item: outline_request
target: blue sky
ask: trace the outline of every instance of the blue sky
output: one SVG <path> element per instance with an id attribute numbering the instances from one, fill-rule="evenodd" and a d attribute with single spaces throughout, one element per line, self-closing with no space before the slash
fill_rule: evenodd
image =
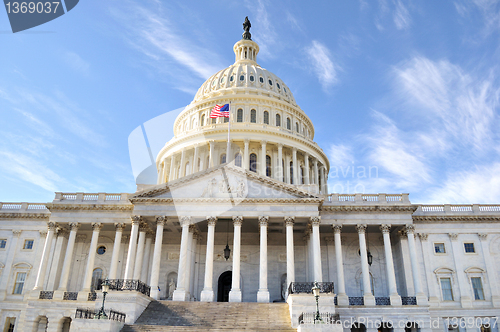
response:
<path id="1" fill-rule="evenodd" d="M 12 35 L 6 12 L 0 10 L 0 115 L 0 201 L 48 202 L 54 198 L 54 191 L 75 192 L 134 192 L 135 188 L 128 148 L 128 135 L 138 126 L 159 115 L 189 104 L 198 88 L 210 75 L 234 62 L 233 44 L 241 38 L 243 18 L 248 15 L 252 23 L 251 35 L 260 46 L 258 63 L 284 80 L 293 92 L 297 102 L 313 121 L 316 132 L 315 140 L 329 156 L 331 164 L 329 187 L 336 192 L 397 193 L 408 192 L 413 203 L 500 203 L 500 67 L 500 2 L 491 0 L 457 1 L 403 1 L 397 0 L 361 1 L 210 1 L 108 0 L 104 1 L 82 1 L 70 12 L 50 23 Z"/>

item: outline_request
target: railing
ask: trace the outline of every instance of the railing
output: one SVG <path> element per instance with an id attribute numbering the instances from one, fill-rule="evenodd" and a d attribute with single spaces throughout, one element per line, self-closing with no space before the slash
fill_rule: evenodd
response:
<path id="1" fill-rule="evenodd" d="M 77 308 L 76 311 L 75 318 L 86 319 L 95 319 L 97 314 L 98 314 L 99 310 L 95 310 L 88 308 L 84 309 L 80 308 Z M 106 313 L 109 320 L 112 320 L 121 322 L 125 322 L 126 316 L 126 314 L 111 309 L 109 310 L 105 310 Z"/>
<path id="2" fill-rule="evenodd" d="M 57 201 L 62 201 L 62 200 L 79 202 L 80 201 L 84 202 L 89 201 L 94 201 L 101 202 L 110 201 L 117 202 L 122 201 L 126 201 L 128 197 L 128 193 L 71 193 L 67 193 L 57 192 L 55 199 Z"/>
<path id="3" fill-rule="evenodd" d="M 349 305 L 351 306 L 355 306 L 353 305 L 359 306 L 364 305 L 364 297 L 349 297 Z"/>
<path id="4" fill-rule="evenodd" d="M 420 213 L 427 214 L 440 213 L 438 214 L 447 213 L 454 213 L 452 214 L 461 213 L 469 214 L 472 213 L 491 213 L 500 212 L 500 205 L 481 205 L 477 204 L 465 205 L 456 205 L 446 204 L 444 205 L 420 205 L 416 213 L 417 215 Z"/>
<path id="5" fill-rule="evenodd" d="M 452 212 L 472 212 L 472 205 L 451 205 L 450 208 Z"/>
<path id="6" fill-rule="evenodd" d="M 298 293 L 312 294 L 312 289 L 315 283 L 313 282 L 291 282 L 288 289 L 288 294 L 300 294 Z M 318 286 L 320 289 L 320 293 L 334 293 L 334 283 L 332 282 L 317 282 Z"/>
<path id="7" fill-rule="evenodd" d="M 375 297 L 375 304 L 378 305 L 390 305 L 390 297 Z"/>
<path id="8" fill-rule="evenodd" d="M 40 291 L 39 298 L 40 299 L 45 299 L 52 300 L 53 298 L 53 293 L 55 292 L 51 291 Z"/>
<path id="9" fill-rule="evenodd" d="M 78 297 L 78 292 L 64 292 L 63 296 L 63 300 L 67 300 L 76 301 Z"/>
<path id="10" fill-rule="evenodd" d="M 421 208 L 423 212 L 444 212 L 444 206 L 442 205 L 422 205 Z"/>
<path id="11" fill-rule="evenodd" d="M 417 305 L 416 297 L 401 297 L 402 301 L 402 305 Z"/>
<path id="12" fill-rule="evenodd" d="M 31 210 L 47 210 L 47 206 L 43 203 L 1 203 L 0 201 L 0 210 L 4 210 L 9 211 L 16 210 L 17 212 L 21 212 Z"/>
<path id="13" fill-rule="evenodd" d="M 336 324 L 340 323 L 340 319 L 338 314 L 326 313 L 320 313 L 321 323 L 322 324 L 330 325 L 331 324 Z M 308 325 L 315 324 L 316 313 L 314 312 L 308 312 L 306 313 L 302 313 L 299 317 L 298 319 L 299 325 Z"/>
<path id="14" fill-rule="evenodd" d="M 137 291 L 145 295 L 150 296 L 150 289 L 151 287 L 139 280 L 111 279 L 108 280 L 110 285 L 109 288 L 111 290 L 122 291 L 126 290 Z M 102 279 L 99 279 L 97 285 L 96 290 L 101 290 L 101 285 L 103 281 Z"/>
<path id="15" fill-rule="evenodd" d="M 326 196 L 325 202 L 336 203 L 351 203 L 349 202 L 358 203 L 377 203 L 386 204 L 405 203 L 410 204 L 409 198 L 409 194 L 331 194 Z"/>
<path id="16" fill-rule="evenodd" d="M 95 292 L 90 292 L 88 296 L 88 299 L 86 300 L 91 301 L 95 301 L 97 297 L 97 293 Z"/>
<path id="17" fill-rule="evenodd" d="M 479 205 L 479 211 L 482 212 L 500 212 L 500 205 Z"/>

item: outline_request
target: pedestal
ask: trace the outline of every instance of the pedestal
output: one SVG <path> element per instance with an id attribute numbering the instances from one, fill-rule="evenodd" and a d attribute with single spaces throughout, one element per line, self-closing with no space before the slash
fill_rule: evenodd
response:
<path id="1" fill-rule="evenodd" d="M 396 294 L 394 295 L 390 295 L 390 302 L 391 306 L 402 306 L 402 300 L 400 295 Z"/>
<path id="2" fill-rule="evenodd" d="M 229 302 L 242 302 L 242 295 L 241 290 L 231 290 L 229 293 Z"/>
<path id="3" fill-rule="evenodd" d="M 376 304 L 375 297 L 371 294 L 367 295 L 364 295 L 364 305 L 367 306 L 375 306 Z"/>
<path id="4" fill-rule="evenodd" d="M 257 294 L 257 302 L 269 303 L 270 301 L 270 295 L 268 290 L 266 289 L 264 290 L 259 290 Z"/>
<path id="5" fill-rule="evenodd" d="M 200 298 L 201 303 L 202 302 L 213 302 L 214 300 L 214 294 L 213 290 L 202 290 Z"/>
<path id="6" fill-rule="evenodd" d="M 349 306 L 349 298 L 345 293 L 343 294 L 338 294 L 337 297 L 337 305 L 340 306 Z"/>
<path id="7" fill-rule="evenodd" d="M 182 290 L 176 289 L 173 294 L 172 299 L 174 301 L 185 301 L 189 299 L 189 293 L 184 290 Z"/>

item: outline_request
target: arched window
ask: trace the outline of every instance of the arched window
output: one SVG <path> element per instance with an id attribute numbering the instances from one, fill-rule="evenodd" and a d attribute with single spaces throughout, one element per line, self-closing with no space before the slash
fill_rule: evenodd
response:
<path id="1" fill-rule="evenodd" d="M 190 175 L 191 169 L 190 164 L 188 161 L 185 165 L 185 176 Z"/>
<path id="2" fill-rule="evenodd" d="M 102 274 L 103 270 L 100 268 L 96 268 L 95 270 L 94 268 L 92 275 L 91 288 L 91 292 L 94 292 L 97 288 L 99 285 L 99 280 L 102 279 Z"/>
<path id="3" fill-rule="evenodd" d="M 237 122 L 243 122 L 243 111 L 242 109 L 238 109 L 237 112 Z"/>
<path id="4" fill-rule="evenodd" d="M 205 115 L 204 113 L 201 117 L 200 126 L 204 126 L 205 124 Z"/>
<path id="5" fill-rule="evenodd" d="M 281 118 L 279 114 L 276 114 L 276 126 L 279 126 L 277 127 L 281 126 Z"/>
<path id="6" fill-rule="evenodd" d="M 264 111 L 264 122 L 265 124 L 269 124 L 269 113 L 268 111 Z"/>
<path id="7" fill-rule="evenodd" d="M 266 176 L 270 177 L 271 175 L 271 157 L 267 155 L 266 156 Z"/>
<path id="8" fill-rule="evenodd" d="M 294 177 L 293 172 L 293 163 L 291 160 L 290 165 L 290 184 L 294 184 L 293 181 Z"/>
<path id="9" fill-rule="evenodd" d="M 256 111 L 257 110 L 253 109 L 251 111 L 251 123 L 256 123 Z"/>
<path id="10" fill-rule="evenodd" d="M 222 164 L 226 163 L 226 154 L 222 154 L 220 157 L 220 164 Z"/>
<path id="11" fill-rule="evenodd" d="M 242 157 L 241 153 L 236 153 L 235 156 L 235 165 L 239 167 L 242 167 Z"/>
<path id="12" fill-rule="evenodd" d="M 287 118 L 287 129 L 290 130 L 291 130 L 291 122 L 290 118 Z"/>
<path id="13" fill-rule="evenodd" d="M 253 154 L 250 154 L 250 158 L 249 167 L 250 171 L 255 172 L 257 171 L 257 155 L 255 153 L 251 153 Z"/>
<path id="14" fill-rule="evenodd" d="M 300 123 L 296 122 L 296 132 L 299 133 L 299 124 Z"/>
<path id="15" fill-rule="evenodd" d="M 229 122 L 229 117 L 224 117 L 223 123 L 224 122 L 225 123 Z"/>

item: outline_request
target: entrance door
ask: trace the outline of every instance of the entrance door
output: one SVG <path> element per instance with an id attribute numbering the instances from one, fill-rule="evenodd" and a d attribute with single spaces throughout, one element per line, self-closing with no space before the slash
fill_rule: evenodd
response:
<path id="1" fill-rule="evenodd" d="M 218 283 L 218 289 L 217 302 L 228 302 L 229 300 L 229 293 L 231 289 L 232 279 L 232 273 L 231 271 L 227 271 L 223 273 L 219 276 Z"/>

